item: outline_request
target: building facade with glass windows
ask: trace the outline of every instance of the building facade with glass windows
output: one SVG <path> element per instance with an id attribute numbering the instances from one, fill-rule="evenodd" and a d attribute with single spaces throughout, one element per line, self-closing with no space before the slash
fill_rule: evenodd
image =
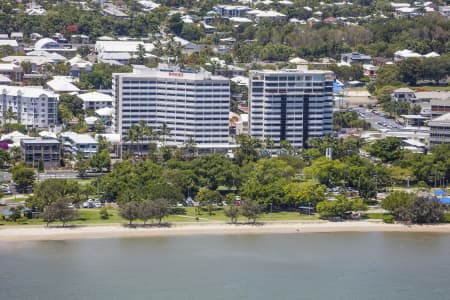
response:
<path id="1" fill-rule="evenodd" d="M 283 70 L 276 70 L 250 71 L 249 96 L 249 130 L 251 136 L 262 140 L 269 136 L 278 147 L 283 140 L 290 142 L 293 147 L 305 147 L 309 138 L 323 136 L 332 132 L 333 120 L 333 86 L 334 74 L 330 71 L 325 71 L 301 69 L 287 69 Z"/>
<path id="2" fill-rule="evenodd" d="M 155 129 L 159 128 L 165 123 L 171 132 L 166 138 L 168 144 L 182 145 L 192 141 L 197 145 L 206 144 L 228 144 L 229 140 L 230 83 L 228 79 L 220 76 L 212 76 L 210 72 L 202 71 L 182 70 L 176 67 L 159 66 L 156 70 L 136 65 L 132 73 L 121 73 L 113 74 L 113 102 L 115 113 L 113 117 L 113 125 L 116 132 L 125 135 L 130 127 L 142 120 L 149 126 Z"/>
<path id="3" fill-rule="evenodd" d="M 48 128 L 57 125 L 57 109 L 58 95 L 51 91 L 45 90 L 41 87 L 11 86 L 0 86 L 0 119 L 2 123 L 15 122 L 19 123 L 29 128 Z M 14 115 L 14 120 L 6 120 L 7 112 L 12 112 Z"/>

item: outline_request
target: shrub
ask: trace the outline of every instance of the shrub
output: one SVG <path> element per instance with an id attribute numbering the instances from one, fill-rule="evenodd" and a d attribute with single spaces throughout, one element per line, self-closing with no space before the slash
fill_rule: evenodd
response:
<path id="1" fill-rule="evenodd" d="M 394 216 L 392 215 L 384 215 L 383 217 L 383 221 L 384 223 L 393 224 L 394 222 Z"/>
<path id="2" fill-rule="evenodd" d="M 444 222 L 446 223 L 450 223 L 450 213 L 446 213 L 444 216 Z"/>
<path id="3" fill-rule="evenodd" d="M 171 207 L 169 210 L 169 214 L 172 215 L 185 215 L 186 213 L 186 209 L 183 207 Z"/>
<path id="4" fill-rule="evenodd" d="M 103 207 L 99 212 L 101 219 L 105 220 L 109 219 L 109 214 L 106 207 Z"/>

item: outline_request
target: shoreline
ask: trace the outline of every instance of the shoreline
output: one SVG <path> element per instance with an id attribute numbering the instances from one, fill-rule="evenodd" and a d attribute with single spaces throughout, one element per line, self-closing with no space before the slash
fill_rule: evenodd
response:
<path id="1" fill-rule="evenodd" d="M 83 239 L 143 237 L 180 236 L 203 235 L 231 235 L 264 234 L 318 233 L 359 232 L 395 232 L 428 233 L 450 233 L 450 224 L 430 225 L 417 225 L 387 224 L 379 222 L 355 221 L 337 223 L 322 221 L 317 222 L 275 222 L 251 224 L 207 223 L 174 223 L 169 226 L 163 227 L 145 227 L 129 228 L 119 224 L 115 225 L 87 225 L 71 227 L 64 227 L 27 226 L 19 227 L 14 226 L 4 227 L 0 227 L 0 242 L 14 242 L 37 241 Z"/>

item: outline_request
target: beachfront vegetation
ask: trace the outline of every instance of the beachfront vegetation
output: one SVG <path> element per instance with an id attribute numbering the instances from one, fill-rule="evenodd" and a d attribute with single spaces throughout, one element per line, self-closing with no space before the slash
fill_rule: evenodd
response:
<path id="1" fill-rule="evenodd" d="M 410 208 L 414 203 L 414 195 L 410 193 L 403 191 L 394 191 L 382 201 L 382 208 L 394 213 L 399 209 L 404 208 Z"/>
<path id="2" fill-rule="evenodd" d="M 182 211 L 177 211 L 171 208 L 170 213 L 167 217 L 163 218 L 162 223 L 171 223 L 175 222 L 190 223 L 221 222 L 231 222 L 230 217 L 226 216 L 225 212 L 230 207 L 215 207 L 212 215 L 209 215 L 208 211 L 201 208 L 193 207 L 184 207 Z M 108 215 L 108 219 L 103 219 L 100 214 L 102 209 L 82 209 L 77 209 L 79 216 L 69 223 L 74 226 L 81 225 L 108 224 L 129 224 L 128 220 L 121 217 L 119 213 L 120 209 L 111 207 L 108 204 L 106 208 Z M 270 211 L 261 213 L 258 218 L 259 222 L 267 222 L 276 221 L 280 222 L 287 221 L 316 221 L 320 218 L 314 214 L 309 215 L 301 214 L 295 211 L 287 211 L 270 213 Z M 41 218 L 30 219 L 18 216 L 15 222 L 9 221 L 0 221 L 0 225 L 46 225 L 46 222 Z M 235 222 L 238 224 L 247 223 L 248 219 L 239 214 Z M 133 220 L 133 225 L 143 225 L 144 221 L 140 219 Z M 158 224 L 155 218 L 147 220 L 145 224 Z M 58 219 L 48 225 L 58 226 L 62 224 Z M 21 213 L 20 207 L 17 212 Z M 376 218 L 381 220 L 381 217 Z"/>
<path id="3" fill-rule="evenodd" d="M 63 199 L 56 200 L 58 201 L 53 202 L 45 207 L 42 216 L 43 220 L 46 222 L 47 226 L 52 222 L 57 220 L 61 222 L 63 227 L 65 226 L 67 222 L 72 221 L 78 217 L 78 211 L 74 209 L 67 206 L 67 202 Z"/>
<path id="4" fill-rule="evenodd" d="M 224 210 L 224 212 L 225 216 L 230 218 L 231 223 L 235 224 L 236 223 L 237 223 L 238 218 L 240 214 L 240 212 L 239 207 L 235 206 L 236 205 L 232 205 L 230 206 Z"/>
<path id="5" fill-rule="evenodd" d="M 79 204 L 88 199 L 89 194 L 93 192 L 93 186 L 89 185 L 80 185 L 77 180 L 59 179 L 48 179 L 38 183 L 34 189 L 34 194 L 27 199 L 27 206 L 42 211 L 48 206 L 60 200 L 64 200 L 67 203 Z"/>
<path id="6" fill-rule="evenodd" d="M 388 210 L 392 213 L 392 219 L 403 222 L 420 224 L 444 222 L 446 209 L 443 204 L 440 203 L 438 199 L 431 199 L 424 197 L 414 197 L 414 195 L 403 192 L 394 192 L 385 199 L 382 204 L 382 207 Z"/>
<path id="7" fill-rule="evenodd" d="M 34 195 L 27 200 L 27 207 L 43 212 L 47 206 L 62 199 L 69 204 L 80 205 L 90 197 L 105 202 L 113 202 L 124 208 L 129 203 L 135 203 L 145 215 L 130 214 L 122 216 L 131 223 L 138 219 L 145 221 L 166 219 L 168 212 L 160 211 L 159 217 L 153 214 L 151 205 L 162 199 L 167 203 L 166 208 L 189 204 L 185 200 L 190 197 L 199 203 L 195 210 L 208 214 L 207 219 L 217 220 L 217 210 L 223 205 L 236 205 L 239 198 L 240 204 L 257 203 L 263 212 L 299 211 L 301 207 L 315 208 L 323 218 L 342 217 L 350 216 L 352 211 L 364 210 L 364 204 L 373 203 L 377 192 L 390 190 L 393 185 L 405 187 L 407 182 L 422 189 L 432 186 L 450 176 L 450 146 L 446 145 L 433 148 L 431 154 L 426 155 L 414 153 L 403 149 L 396 140 L 391 139 L 366 145 L 358 138 L 339 139 L 331 137 L 309 140 L 309 148 L 298 150 L 285 143 L 281 149 L 274 150 L 271 141 L 258 141 L 242 135 L 243 143 L 235 151 L 235 160 L 220 154 L 196 156 L 190 150 L 165 147 L 161 150 L 139 155 L 116 163 L 111 167 L 111 171 L 86 184 L 80 184 L 77 180 L 50 179 L 37 183 L 34 188 Z M 255 221 L 253 215 L 245 215 L 243 206 L 237 214 L 227 210 L 226 216 L 220 208 L 220 220 L 235 222 L 240 215 Z M 394 193 L 382 204 L 398 218 L 395 206 L 407 207 L 401 203 L 396 205 L 398 194 Z M 333 148 L 333 159 L 324 157 L 327 147 Z M 366 158 L 360 154 L 361 149 L 377 157 Z M 269 149 L 278 153 L 277 157 L 269 157 L 265 154 Z M 118 221 L 111 216 L 105 222 Z M 413 222 L 420 218 L 408 218 Z M 15 168 L 26 168 L 20 165 Z"/>
<path id="8" fill-rule="evenodd" d="M 32 187 L 34 183 L 35 179 L 35 174 L 34 169 L 26 167 L 24 164 L 18 163 L 11 170 L 12 176 L 12 180 L 16 183 L 18 188 L 20 191 L 24 191 L 28 188 Z"/>
<path id="9" fill-rule="evenodd" d="M 242 205 L 241 210 L 242 215 L 250 220 L 255 224 L 258 217 L 259 217 L 263 210 L 261 204 L 255 201 L 244 201 Z"/>
<path id="10" fill-rule="evenodd" d="M 349 199 L 342 195 L 339 195 L 335 201 L 326 201 L 320 202 L 317 206 L 317 210 L 322 218 L 327 219 L 331 219 L 335 217 L 339 217 L 343 219 L 352 218 L 352 212 L 357 211 L 363 211 L 367 210 L 367 205 L 360 199 Z"/>

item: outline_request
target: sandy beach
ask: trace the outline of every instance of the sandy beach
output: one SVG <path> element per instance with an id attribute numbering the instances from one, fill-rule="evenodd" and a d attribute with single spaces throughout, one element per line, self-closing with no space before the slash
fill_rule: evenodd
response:
<path id="1" fill-rule="evenodd" d="M 367 222 L 363 221 L 353 222 L 342 222 L 338 223 L 330 222 L 319 221 L 315 222 L 273 222 L 255 225 L 241 224 L 236 225 L 224 223 L 174 223 L 167 227 L 145 227 L 131 228 L 125 227 L 119 224 L 115 225 L 107 225 L 68 227 L 64 228 L 60 227 L 28 226 L 8 226 L 0 228 L 0 242 L 60 240 L 75 239 L 112 238 L 139 237 L 189 235 L 248 234 L 268 234 L 309 233 L 338 232 L 419 232 L 442 233 L 450 233 L 450 224 L 436 225 L 419 225 L 387 224 L 376 222 Z"/>

